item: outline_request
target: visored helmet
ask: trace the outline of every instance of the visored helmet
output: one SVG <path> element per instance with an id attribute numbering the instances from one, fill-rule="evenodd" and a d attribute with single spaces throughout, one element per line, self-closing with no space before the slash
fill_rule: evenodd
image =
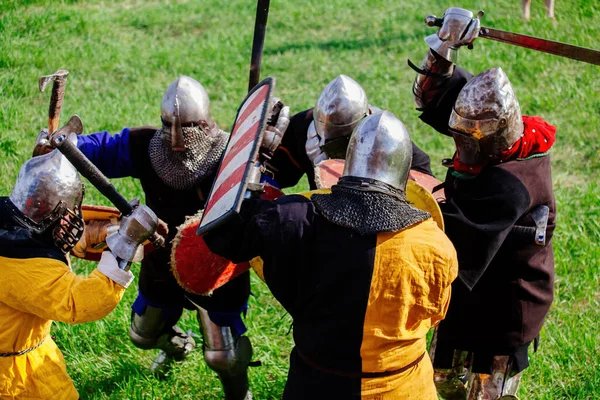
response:
<path id="1" fill-rule="evenodd" d="M 343 158 L 344 156 L 350 134 L 358 124 L 369 112 L 369 108 L 365 91 L 356 81 L 345 75 L 339 75 L 324 88 L 317 101 L 313 114 L 316 132 L 320 138 L 320 146 L 329 158 Z"/>
<path id="2" fill-rule="evenodd" d="M 379 111 L 368 116 L 361 121 L 352 134 L 347 150 L 345 166 L 342 176 L 348 176 L 371 179 L 386 183 L 396 189 L 405 191 L 412 158 L 412 146 L 407 128 L 394 114 L 388 111 Z"/>
<path id="3" fill-rule="evenodd" d="M 491 68 L 474 77 L 465 85 L 459 94 L 450 117 L 449 128 L 455 140 L 459 160 L 466 164 L 479 164 L 489 159 L 500 158 L 502 152 L 510 148 L 523 135 L 523 126 L 522 117 L 518 101 L 508 78 L 501 68 Z"/>
<path id="4" fill-rule="evenodd" d="M 56 149 L 49 153 L 32 158 L 23 164 L 9 199 L 16 209 L 15 217 L 21 224 L 39 234 L 52 228 L 52 237 L 57 247 L 66 253 L 77 243 L 83 233 L 84 225 L 81 213 L 81 205 L 84 193 L 83 185 L 76 170 L 66 158 Z"/>
<path id="5" fill-rule="evenodd" d="M 203 86 L 193 78 L 186 76 L 181 76 L 172 83 L 167 88 L 164 93 L 161 106 L 161 117 L 163 124 L 163 129 L 170 129 L 172 149 L 176 151 L 185 151 L 184 133 L 182 128 L 189 127 L 198 127 L 208 136 L 212 135 L 218 128 L 210 113 L 210 101 L 207 93 Z"/>

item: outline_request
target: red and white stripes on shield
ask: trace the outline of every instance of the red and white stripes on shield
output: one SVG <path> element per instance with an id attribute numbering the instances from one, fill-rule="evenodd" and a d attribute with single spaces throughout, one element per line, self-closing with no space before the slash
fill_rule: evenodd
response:
<path id="1" fill-rule="evenodd" d="M 243 193 L 240 192 L 246 187 L 243 181 L 247 170 L 255 160 L 258 145 L 256 141 L 265 125 L 266 109 L 275 80 L 262 84 L 271 79 L 267 78 L 259 86 L 246 100 L 239 110 L 226 150 L 204 212 L 204 216 L 200 224 L 199 231 L 208 225 L 236 208 Z"/>

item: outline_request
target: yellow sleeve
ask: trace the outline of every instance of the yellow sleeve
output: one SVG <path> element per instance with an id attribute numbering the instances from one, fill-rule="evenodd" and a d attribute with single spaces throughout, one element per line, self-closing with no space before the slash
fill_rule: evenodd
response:
<path id="1" fill-rule="evenodd" d="M 443 271 L 447 271 L 443 275 L 445 279 L 440 279 L 441 286 L 440 291 L 440 305 L 439 312 L 431 318 L 432 326 L 436 326 L 439 322 L 445 318 L 449 305 L 451 297 L 451 284 L 456 278 L 458 274 L 458 259 L 455 250 L 452 248 L 444 258 L 444 265 L 441 267 Z"/>
<path id="2" fill-rule="evenodd" d="M 96 269 L 88 276 L 79 276 L 72 272 L 67 265 L 58 260 L 46 258 L 16 259 L 0 257 L 0 263 L 2 271 L 2 279 L 0 283 L 0 301 L 15 309 L 36 315 L 42 318 L 70 323 L 79 323 L 92 321 L 100 319 L 107 315 L 117 306 L 123 295 L 125 287 L 115 282 Z"/>

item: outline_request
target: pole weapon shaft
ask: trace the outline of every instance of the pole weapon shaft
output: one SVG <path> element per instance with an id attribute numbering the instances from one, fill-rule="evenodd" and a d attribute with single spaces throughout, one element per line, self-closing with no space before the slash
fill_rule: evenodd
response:
<path id="1" fill-rule="evenodd" d="M 262 58 L 264 46 L 264 42 L 266 34 L 266 30 L 270 0 L 257 0 L 257 9 L 255 23 L 253 42 L 252 49 L 250 70 L 248 91 L 250 91 L 259 83 Z"/>

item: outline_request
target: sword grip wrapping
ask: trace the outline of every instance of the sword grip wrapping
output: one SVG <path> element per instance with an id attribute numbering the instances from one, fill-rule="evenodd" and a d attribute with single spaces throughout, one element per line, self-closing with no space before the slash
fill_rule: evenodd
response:
<path id="1" fill-rule="evenodd" d="M 56 146 L 59 150 L 83 176 L 89 180 L 104 196 L 108 198 L 123 215 L 128 215 L 132 213 L 133 208 L 94 164 L 72 143 L 65 137 L 61 142 L 55 141 Z"/>

